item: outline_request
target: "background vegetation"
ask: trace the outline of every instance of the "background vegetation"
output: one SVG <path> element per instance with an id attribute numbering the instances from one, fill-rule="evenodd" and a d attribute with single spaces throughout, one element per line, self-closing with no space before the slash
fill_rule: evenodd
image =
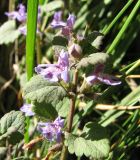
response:
<path id="1" fill-rule="evenodd" d="M 63 10 L 65 17 L 69 12 L 76 15 L 76 22 L 74 28 L 74 30 L 81 33 L 86 32 L 99 31 L 105 35 L 102 43 L 100 49 L 109 54 L 111 59 L 107 66 L 107 71 L 113 74 L 119 73 L 118 77 L 121 77 L 122 85 L 115 87 L 109 87 L 103 92 L 98 100 L 98 103 L 94 104 L 89 112 L 88 116 L 83 118 L 83 123 L 90 120 L 97 120 L 104 126 L 108 128 L 110 137 L 111 148 L 110 157 L 107 159 L 124 160 L 136 160 L 140 159 L 139 155 L 140 149 L 140 114 L 139 110 L 140 106 L 139 104 L 140 100 L 140 57 L 140 26 L 140 0 L 116 0 L 118 1 L 110 0 L 82 0 L 76 1 L 72 0 L 58 1 L 40 0 L 40 4 L 46 3 L 46 14 L 42 16 L 40 29 L 41 28 L 43 32 L 43 37 L 41 40 L 38 36 L 34 42 L 35 37 L 28 36 L 27 38 L 21 35 L 13 41 L 12 33 L 4 36 L 3 35 L 3 30 L 0 29 L 0 115 L 1 117 L 6 113 L 12 110 L 19 110 L 19 107 L 22 105 L 23 101 L 21 94 L 21 88 L 24 84 L 25 72 L 27 68 L 28 78 L 32 76 L 33 66 L 41 62 L 52 61 L 54 60 L 51 48 L 52 45 L 50 41 L 52 32 L 48 27 L 52 19 L 52 16 L 56 10 Z M 3 12 L 14 10 L 19 2 L 27 5 L 27 1 L 20 1 L 8 0 L 10 1 L 1 0 L 0 5 L 0 25 L 7 21 L 7 18 Z M 29 23 L 33 28 L 32 24 L 35 14 L 30 14 L 36 12 L 29 13 L 32 18 Z M 18 153 L 16 151 L 14 154 L 9 151 L 12 157 L 17 157 Z M 23 151 L 19 149 L 21 153 L 19 157 L 23 155 Z M 45 155 L 43 146 L 41 152 Z M 55 4 L 51 5 L 50 2 L 56 2 Z M 34 49 L 35 45 L 35 55 L 33 55 Z M 99 93 L 100 89 L 96 88 Z M 32 6 L 33 9 L 36 6 Z M 28 58 L 32 56 L 32 59 Z M 85 160 L 85 157 L 81 158 Z"/>

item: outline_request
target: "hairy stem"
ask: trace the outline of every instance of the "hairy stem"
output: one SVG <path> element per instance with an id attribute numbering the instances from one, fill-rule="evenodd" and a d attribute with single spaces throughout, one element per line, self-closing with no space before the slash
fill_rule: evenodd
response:
<path id="1" fill-rule="evenodd" d="M 76 68 L 73 79 L 73 84 L 72 93 L 75 93 L 71 95 L 70 100 L 70 108 L 67 121 L 67 132 L 70 133 L 71 133 L 72 129 L 73 120 L 75 108 L 75 102 L 76 98 L 77 86 L 78 75 L 78 71 Z M 63 147 L 61 155 L 60 160 L 66 160 L 67 158 L 68 153 L 68 149 L 64 144 Z"/>

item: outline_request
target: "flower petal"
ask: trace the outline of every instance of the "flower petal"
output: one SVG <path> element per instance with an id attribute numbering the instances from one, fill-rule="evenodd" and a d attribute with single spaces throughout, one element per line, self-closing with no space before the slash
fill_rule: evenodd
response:
<path id="1" fill-rule="evenodd" d="M 92 75 L 87 77 L 86 78 L 87 83 L 91 85 L 96 83 L 97 81 L 97 76 L 96 75 Z"/>
<path id="2" fill-rule="evenodd" d="M 25 116 L 32 116 L 36 114 L 31 110 L 32 105 L 30 104 L 25 104 L 20 108 L 20 112 L 21 111 L 25 113 Z"/>
<path id="3" fill-rule="evenodd" d="M 96 78 L 99 80 L 99 81 L 108 85 L 112 85 L 113 86 L 121 84 L 121 81 L 117 80 L 119 79 L 115 77 L 107 74 L 99 74 L 101 75 Z"/>
<path id="4" fill-rule="evenodd" d="M 69 14 L 69 16 L 67 20 L 67 25 L 70 29 L 74 29 L 73 28 L 75 21 L 75 16 L 73 14 Z"/>

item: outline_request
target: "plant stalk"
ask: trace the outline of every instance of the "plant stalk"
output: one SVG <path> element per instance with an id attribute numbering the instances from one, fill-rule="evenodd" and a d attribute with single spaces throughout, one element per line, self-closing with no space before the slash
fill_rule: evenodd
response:
<path id="1" fill-rule="evenodd" d="M 70 108 L 67 121 L 67 132 L 70 133 L 71 133 L 72 129 L 73 120 L 75 109 L 75 102 L 76 98 L 77 86 L 78 75 L 78 71 L 76 68 L 73 79 L 73 84 L 72 93 L 75 93 L 71 95 L 70 100 Z M 61 154 L 60 160 L 65 160 L 67 159 L 68 151 L 67 145 L 66 147 L 63 143 L 62 153 Z"/>
<path id="2" fill-rule="evenodd" d="M 28 5 L 27 12 L 27 28 L 26 45 L 26 64 L 27 80 L 29 80 L 33 75 L 34 62 L 35 52 L 36 36 L 37 23 L 38 7 L 38 0 L 28 0 L 28 4 L 27 7 Z M 29 141 L 29 131 L 30 121 L 29 117 L 26 117 L 26 124 L 27 122 L 26 131 L 24 137 L 26 143 L 30 142 Z M 28 99 L 27 102 L 28 104 Z"/>

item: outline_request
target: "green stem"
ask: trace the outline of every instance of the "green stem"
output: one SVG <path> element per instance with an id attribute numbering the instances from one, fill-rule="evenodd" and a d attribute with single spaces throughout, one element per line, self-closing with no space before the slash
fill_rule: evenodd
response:
<path id="1" fill-rule="evenodd" d="M 75 108 L 75 104 L 76 96 L 77 89 L 76 85 L 77 87 L 78 74 L 78 70 L 76 69 L 74 74 L 73 81 L 73 86 L 72 90 L 74 94 L 74 95 L 71 96 L 70 101 L 70 108 L 67 121 L 67 132 L 70 133 L 71 133 L 72 129 L 73 120 Z M 66 160 L 67 158 L 68 153 L 68 149 L 63 143 L 63 147 L 61 155 L 60 160 Z"/>
<path id="2" fill-rule="evenodd" d="M 104 35 L 105 34 L 106 35 L 107 33 L 108 35 L 108 33 L 113 26 L 123 14 L 131 4 L 132 4 L 133 0 L 129 0 L 126 4 L 122 9 L 113 20 L 106 29 L 102 31 Z"/>
<path id="3" fill-rule="evenodd" d="M 140 6 L 140 0 L 138 0 L 138 1 L 130 14 L 127 19 L 120 31 L 116 37 L 111 45 L 107 51 L 107 53 L 111 53 L 113 51 L 120 41 L 124 33 L 128 27 L 130 23 L 135 15 Z"/>
<path id="4" fill-rule="evenodd" d="M 27 29 L 26 46 L 26 63 L 27 77 L 28 81 L 33 75 L 34 61 L 35 54 L 35 50 L 36 36 L 37 22 L 38 6 L 38 0 L 28 0 L 27 17 Z"/>
<path id="5" fill-rule="evenodd" d="M 38 0 L 28 0 L 27 17 L 27 28 L 26 45 L 26 66 L 27 76 L 27 80 L 29 80 L 33 75 L 34 62 L 35 52 L 36 35 L 37 23 L 38 7 Z M 24 136 L 25 142 L 26 143 L 30 142 L 29 141 L 29 132 L 30 120 L 28 116 L 26 119 L 27 126 L 26 124 L 26 132 Z"/>

